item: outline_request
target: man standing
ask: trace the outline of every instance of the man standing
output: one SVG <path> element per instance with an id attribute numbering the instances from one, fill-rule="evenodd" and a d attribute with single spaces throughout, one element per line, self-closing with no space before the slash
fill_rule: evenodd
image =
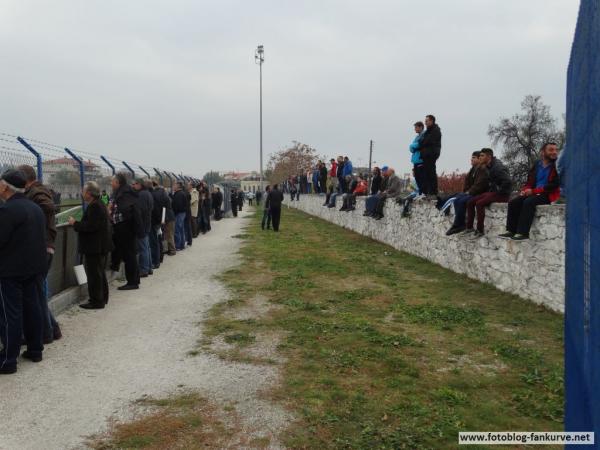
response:
<path id="1" fill-rule="evenodd" d="M 20 351 L 22 336 L 26 337 L 27 349 L 23 354 L 24 358 L 37 362 L 42 361 L 43 343 L 43 319 L 40 298 L 43 289 L 42 284 L 47 271 L 47 252 L 46 227 L 44 215 L 41 208 L 24 196 L 26 181 L 25 177 L 21 171 L 10 170 L 3 173 L 0 179 L 0 197 L 5 203 L 0 205 L 0 339 L 2 346 L 0 353 L 0 374 L 9 374 L 17 372 L 17 360 Z"/>
<path id="2" fill-rule="evenodd" d="M 324 162 L 320 161 L 319 162 L 318 168 L 319 170 L 319 193 L 324 194 L 326 194 L 327 190 L 327 168 Z"/>
<path id="3" fill-rule="evenodd" d="M 109 301 L 109 288 L 106 273 L 107 254 L 114 248 L 111 239 L 111 229 L 109 216 L 106 207 L 102 201 L 98 185 L 94 182 L 87 182 L 82 191 L 83 198 L 87 205 L 81 221 L 76 221 L 73 217 L 69 217 L 69 223 L 79 235 L 79 252 L 84 255 L 84 268 L 86 273 L 89 297 L 88 302 L 78 305 L 84 309 L 103 309 Z"/>
<path id="4" fill-rule="evenodd" d="M 152 228 L 152 213 L 154 205 L 152 194 L 147 190 L 143 179 L 136 179 L 133 185 L 133 189 L 138 193 L 138 206 L 142 220 L 143 236 L 137 238 L 137 244 L 138 260 L 140 273 L 140 277 L 144 278 L 153 273 L 150 246 L 150 235 Z"/>
<path id="5" fill-rule="evenodd" d="M 424 171 L 423 160 L 421 156 L 420 148 L 424 133 L 424 123 L 419 121 L 414 124 L 414 128 L 416 135 L 409 147 L 409 151 L 411 152 L 411 162 L 413 165 L 413 173 L 419 193 L 422 193 L 424 184 Z"/>
<path id="6" fill-rule="evenodd" d="M 57 235 L 55 214 L 56 210 L 52 194 L 48 188 L 38 181 L 36 172 L 31 165 L 22 165 L 17 169 L 25 176 L 26 182 L 25 196 L 30 200 L 37 204 L 42 210 L 46 219 L 46 230 L 47 252 L 46 256 L 47 266 L 47 272 L 49 273 L 55 251 L 55 240 Z M 48 301 L 50 296 L 47 278 L 46 274 L 43 285 L 43 294 L 40 298 L 41 302 L 41 309 L 44 320 L 44 344 L 48 344 L 62 337 L 62 333 L 59 325 L 48 307 Z"/>
<path id="7" fill-rule="evenodd" d="M 506 228 L 507 232 L 499 237 L 520 241 L 528 239 L 531 226 L 535 216 L 536 206 L 541 205 L 547 205 L 557 200 L 560 196 L 560 178 L 556 166 L 559 151 L 556 143 L 551 142 L 543 145 L 541 152 L 541 157 L 530 170 L 526 184 L 521 189 L 520 194 L 509 202 Z"/>
<path id="8" fill-rule="evenodd" d="M 343 175 L 344 181 L 344 189 L 343 193 L 348 193 L 350 192 L 349 185 L 353 177 L 353 167 L 352 163 L 349 159 L 347 155 L 346 157 L 344 157 Z"/>
<path id="9" fill-rule="evenodd" d="M 183 191 L 183 184 L 179 181 L 174 184 L 174 192 L 172 198 L 172 206 L 175 217 L 175 245 L 177 252 L 185 249 L 186 238 L 185 233 L 185 221 L 187 209 L 187 202 L 185 193 Z"/>
<path id="10" fill-rule="evenodd" d="M 343 193 L 345 192 L 344 169 L 344 159 L 341 155 L 337 157 L 337 171 L 336 175 L 338 182 L 338 193 Z"/>
<path id="11" fill-rule="evenodd" d="M 493 203 L 507 203 L 512 189 L 512 181 L 508 171 L 501 161 L 493 156 L 493 150 L 489 148 L 483 148 L 480 153 L 480 163 L 487 167 L 489 174 L 489 191 L 471 198 L 467 203 L 467 217 L 465 234 L 473 233 L 473 236 L 477 238 L 484 235 L 485 208 Z M 474 227 L 475 212 L 477 217 L 477 226 L 475 230 Z"/>
<path id="12" fill-rule="evenodd" d="M 337 176 L 337 163 L 335 159 L 331 157 L 330 162 L 330 168 L 328 174 L 328 184 L 326 193 L 330 194 L 331 193 L 337 190 L 338 181 Z"/>
<path id="13" fill-rule="evenodd" d="M 278 185 L 274 183 L 273 187 L 268 194 L 265 206 L 269 211 L 271 216 L 273 228 L 275 232 L 279 231 L 280 220 L 281 214 L 281 206 L 284 199 L 283 193 L 278 189 Z"/>
<path id="14" fill-rule="evenodd" d="M 194 238 L 198 237 L 199 232 L 198 227 L 199 218 L 198 220 L 200 200 L 199 191 L 191 184 L 193 183 L 188 183 L 188 190 L 190 194 L 191 223 L 192 231 L 192 237 Z"/>
<path id="15" fill-rule="evenodd" d="M 215 187 L 213 193 L 212 202 L 212 206 L 214 210 L 214 217 L 216 221 L 222 220 L 221 219 L 221 215 L 223 200 L 223 195 L 219 187 Z"/>
<path id="16" fill-rule="evenodd" d="M 430 196 L 437 196 L 438 190 L 438 184 L 436 168 L 436 162 L 440 155 L 441 151 L 441 144 L 442 136 L 440 127 L 436 123 L 436 118 L 432 115 L 427 115 L 425 120 L 426 130 L 421 140 L 419 148 L 421 158 L 423 162 L 423 181 L 422 194 Z"/>
<path id="17" fill-rule="evenodd" d="M 262 190 L 261 192 L 262 187 L 257 190 L 255 195 L 256 201 L 256 206 L 259 208 L 262 197 Z"/>
<path id="18" fill-rule="evenodd" d="M 148 182 L 148 190 L 151 194 L 153 198 L 153 206 L 151 220 L 152 227 L 149 238 L 150 250 L 153 269 L 158 269 L 161 263 L 162 243 L 160 238 L 161 234 L 161 227 L 163 224 L 163 211 L 165 218 L 165 223 L 167 218 L 167 209 L 170 208 L 170 200 L 164 189 L 155 182 Z"/>
<path id="19" fill-rule="evenodd" d="M 138 203 L 138 196 L 128 184 L 125 174 L 119 172 L 112 178 L 113 200 L 110 213 L 113 226 L 113 234 L 114 250 L 112 254 L 112 271 L 118 271 L 122 260 L 125 266 L 126 284 L 117 289 L 122 290 L 139 289 L 140 277 L 137 253 L 137 238 L 143 236 L 143 226 Z"/>
<path id="20" fill-rule="evenodd" d="M 261 224 L 262 231 L 263 230 L 265 229 L 265 224 L 267 229 L 270 229 L 271 221 L 271 215 L 269 209 L 267 205 L 268 195 L 270 191 L 270 186 L 266 186 L 266 197 L 265 206 L 263 212 L 263 216 Z"/>
<path id="21" fill-rule="evenodd" d="M 231 190 L 230 199 L 232 213 L 234 217 L 237 217 L 237 209 L 238 205 L 236 188 L 232 188 Z"/>
<path id="22" fill-rule="evenodd" d="M 238 192 L 237 201 L 238 199 L 238 208 L 241 213 L 244 203 L 244 198 L 245 200 L 244 192 L 240 189 Z"/>

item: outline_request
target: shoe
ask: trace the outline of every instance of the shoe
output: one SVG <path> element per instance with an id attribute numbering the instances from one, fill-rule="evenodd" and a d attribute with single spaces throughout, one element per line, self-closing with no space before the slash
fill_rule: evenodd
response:
<path id="1" fill-rule="evenodd" d="M 480 238 L 484 236 L 484 233 L 476 229 L 470 237 L 471 239 L 475 240 Z"/>
<path id="2" fill-rule="evenodd" d="M 2 375 L 13 374 L 17 372 L 17 368 L 16 366 L 12 366 L 10 367 L 4 367 L 0 368 L 0 375 Z"/>
<path id="3" fill-rule="evenodd" d="M 48 345 L 54 342 L 54 340 L 52 336 L 48 337 L 44 337 L 43 339 L 43 343 L 44 345 Z"/>
<path id="4" fill-rule="evenodd" d="M 80 304 L 79 307 L 83 309 L 93 310 L 94 309 L 102 309 L 106 306 L 103 304 L 102 305 L 88 302 L 86 303 Z"/>
<path id="5" fill-rule="evenodd" d="M 340 211 L 345 211 L 348 209 L 345 207 L 343 207 L 338 210 Z"/>
<path id="6" fill-rule="evenodd" d="M 347 208 L 346 212 L 347 210 L 347 212 L 352 211 L 353 211 L 357 208 L 353 207 L 349 207 L 351 208 Z"/>
<path id="7" fill-rule="evenodd" d="M 363 214 L 363 216 L 367 217 L 371 217 L 373 214 L 371 212 L 367 211 L 366 210 Z"/>
<path id="8" fill-rule="evenodd" d="M 381 220 L 384 216 L 381 214 L 376 214 L 372 216 L 374 217 L 373 218 L 376 220 Z"/>
<path id="9" fill-rule="evenodd" d="M 55 328 L 53 330 L 53 336 L 55 341 L 58 340 L 60 340 L 62 337 L 62 333 L 59 325 L 57 324 Z"/>
<path id="10" fill-rule="evenodd" d="M 333 208 L 336 206 L 332 205 L 327 205 L 328 208 Z"/>
<path id="11" fill-rule="evenodd" d="M 149 276 L 149 273 L 141 273 L 140 276 L 140 278 L 145 278 Z"/>
<path id="12" fill-rule="evenodd" d="M 465 227 L 452 227 L 446 232 L 446 236 L 450 236 L 461 232 L 465 230 Z"/>
<path id="13" fill-rule="evenodd" d="M 176 252 L 174 251 L 170 251 L 172 252 L 168 252 L 167 255 L 170 256 L 175 256 L 176 254 Z"/>
<path id="14" fill-rule="evenodd" d="M 465 229 L 462 233 L 461 231 L 461 235 L 465 236 L 475 232 L 475 229 L 471 228 L 465 228 Z"/>
<path id="15" fill-rule="evenodd" d="M 522 241 L 530 239 L 528 235 L 520 234 L 515 234 L 512 238 L 513 241 Z"/>
<path id="16" fill-rule="evenodd" d="M 29 351 L 27 350 L 23 352 L 21 356 L 24 358 L 36 363 L 39 362 L 43 361 L 41 360 L 43 359 L 41 354 L 39 355 L 34 356 L 30 355 Z"/>
<path id="17" fill-rule="evenodd" d="M 139 285 L 130 285 L 126 284 L 126 285 L 121 286 L 116 289 L 123 291 L 128 290 L 134 290 L 139 289 Z"/>
<path id="18" fill-rule="evenodd" d="M 515 233 L 510 232 L 506 231 L 508 232 L 498 235 L 498 237 L 505 239 L 512 239 L 515 235 Z"/>

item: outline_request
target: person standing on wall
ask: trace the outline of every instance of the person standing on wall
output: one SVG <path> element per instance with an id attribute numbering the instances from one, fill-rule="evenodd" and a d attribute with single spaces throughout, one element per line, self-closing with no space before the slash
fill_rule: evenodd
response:
<path id="1" fill-rule="evenodd" d="M 17 363 L 23 336 L 25 336 L 27 349 L 22 356 L 34 362 L 42 361 L 44 324 L 40 299 L 47 270 L 47 253 L 46 226 L 44 214 L 38 205 L 25 197 L 26 178 L 21 171 L 9 170 L 0 175 L 0 199 L 4 201 L 0 206 L 0 339 L 2 345 L 0 351 L 0 374 L 11 374 L 17 372 Z"/>
<path id="2" fill-rule="evenodd" d="M 76 221 L 73 217 L 69 217 L 68 221 L 79 235 L 78 245 L 80 253 L 84 256 L 83 263 L 87 278 L 89 300 L 85 303 L 78 305 L 84 309 L 102 309 L 107 305 L 109 298 L 109 288 L 106 274 L 107 254 L 113 250 L 113 244 L 111 238 L 111 226 L 108 211 L 102 200 L 98 185 L 94 182 L 87 182 L 84 186 L 82 193 L 83 198 L 87 205 L 82 217 L 81 221 Z"/>
<path id="3" fill-rule="evenodd" d="M 419 194 L 422 193 L 424 184 L 424 168 L 423 161 L 421 157 L 421 153 L 419 149 L 423 138 L 425 127 L 423 123 L 419 121 L 414 124 L 414 130 L 416 135 L 409 147 L 409 150 L 411 154 L 411 162 L 413 165 L 413 173 Z"/>
<path id="4" fill-rule="evenodd" d="M 278 189 L 278 185 L 275 183 L 267 196 L 265 207 L 269 210 L 271 217 L 273 229 L 277 233 L 279 230 L 280 221 L 281 213 L 281 206 L 284 199 L 283 193 Z"/>
<path id="5" fill-rule="evenodd" d="M 47 262 L 47 271 L 49 273 L 55 252 L 55 240 L 57 235 L 55 214 L 56 208 L 52 194 L 48 188 L 37 180 L 37 175 L 35 170 L 32 166 L 26 165 L 22 165 L 17 168 L 26 178 L 25 196 L 39 206 L 42 210 L 46 218 Z M 62 337 L 62 333 L 59 325 L 48 307 L 48 301 L 50 296 L 47 277 L 46 275 L 43 286 L 43 295 L 40 299 L 42 312 L 44 319 L 44 344 L 48 344 Z"/>
<path id="6" fill-rule="evenodd" d="M 140 277 L 137 253 L 137 238 L 143 236 L 143 228 L 141 216 L 138 204 L 138 196 L 129 185 L 125 174 L 118 173 L 112 178 L 113 200 L 110 211 L 111 221 L 113 225 L 113 238 L 114 248 L 111 267 L 113 271 L 119 271 L 120 263 L 124 261 L 127 283 L 117 290 L 131 290 L 139 288 Z"/>
<path id="7" fill-rule="evenodd" d="M 438 192 L 438 182 L 436 168 L 436 162 L 440 155 L 441 151 L 441 146 L 442 136 L 440 127 L 436 123 L 436 118 L 432 115 L 427 115 L 425 120 L 426 130 L 422 138 L 418 149 L 423 163 L 423 185 L 421 193 L 430 197 L 436 197 Z"/>

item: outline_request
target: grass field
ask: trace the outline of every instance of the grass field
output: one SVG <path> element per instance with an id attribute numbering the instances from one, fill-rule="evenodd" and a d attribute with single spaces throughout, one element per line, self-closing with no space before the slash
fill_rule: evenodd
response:
<path id="1" fill-rule="evenodd" d="M 209 334 L 221 335 L 243 348 L 258 332 L 277 331 L 287 337 L 278 348 L 288 361 L 282 364 L 283 383 L 271 396 L 287 404 L 299 418 L 289 429 L 283 441 L 292 448 L 447 448 L 456 445 L 458 431 L 499 430 L 562 430 L 563 402 L 563 327 L 562 316 L 468 278 L 294 210 L 285 210 L 281 234 L 261 231 L 256 218 L 245 236 L 247 244 L 242 250 L 243 263 L 223 276 L 233 292 L 232 302 L 216 307 Z M 255 320 L 231 320 L 231 311 L 241 307 L 258 294 L 279 307 L 266 316 Z"/>
<path id="2" fill-rule="evenodd" d="M 214 307 L 196 352 L 210 350 L 212 341 L 222 340 L 234 350 L 220 353 L 220 357 L 256 364 L 278 364 L 282 374 L 282 383 L 264 395 L 287 406 L 296 419 L 280 438 L 287 447 L 302 449 L 395 449 L 456 448 L 458 431 L 562 431 L 563 401 L 563 335 L 562 316 L 498 290 L 297 211 L 284 210 L 280 234 L 260 230 L 257 215 L 243 235 L 242 263 L 220 277 L 231 288 L 231 300 Z M 168 408 L 119 429 L 98 448 L 124 448 L 133 436 L 138 448 L 182 448 L 188 433 L 198 433 L 188 426 L 178 433 L 142 431 L 165 414 L 171 417 L 178 398 L 166 401 Z M 279 336 L 276 355 L 258 358 L 253 350 L 262 336 Z M 252 319 L 239 314 L 256 303 L 261 298 L 268 307 Z M 175 416 L 190 422 L 190 412 L 205 405 L 199 400 L 195 406 L 182 408 Z M 207 421 L 201 416 L 208 434 L 221 427 L 219 420 Z M 203 448 L 201 444 L 187 448 Z"/>

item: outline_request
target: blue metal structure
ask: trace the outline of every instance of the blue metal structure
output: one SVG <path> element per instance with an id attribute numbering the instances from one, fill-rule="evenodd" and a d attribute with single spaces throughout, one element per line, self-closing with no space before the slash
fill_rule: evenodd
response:
<path id="1" fill-rule="evenodd" d="M 107 164 L 107 166 L 111 169 L 113 177 L 116 173 L 116 170 L 113 164 L 104 156 L 100 156 L 103 161 Z"/>
<path id="2" fill-rule="evenodd" d="M 566 268 L 565 338 L 565 430 L 570 431 L 595 431 L 596 449 L 600 447 L 600 157 L 600 0 L 581 0 L 578 20 L 568 72 L 567 93 L 567 140 L 565 158 L 567 195 Z M 565 448 L 580 448 L 572 445 Z"/>
<path id="3" fill-rule="evenodd" d="M 85 169 L 83 160 L 68 148 L 64 148 L 65 152 L 78 163 L 79 168 L 80 182 L 80 187 L 82 191 L 85 183 Z M 82 208 L 86 209 L 85 208 L 85 203 L 82 197 Z"/>
<path id="4" fill-rule="evenodd" d="M 43 174 L 42 157 L 40 153 L 36 150 L 23 138 L 19 136 L 16 140 L 20 143 L 35 156 L 36 160 L 37 168 L 37 178 L 40 183 L 43 183 Z"/>
<path id="5" fill-rule="evenodd" d="M 132 179 L 133 177 L 135 180 L 135 172 L 132 168 L 127 162 L 123 161 L 122 160 L 122 164 L 129 170 L 132 175 Z"/>

